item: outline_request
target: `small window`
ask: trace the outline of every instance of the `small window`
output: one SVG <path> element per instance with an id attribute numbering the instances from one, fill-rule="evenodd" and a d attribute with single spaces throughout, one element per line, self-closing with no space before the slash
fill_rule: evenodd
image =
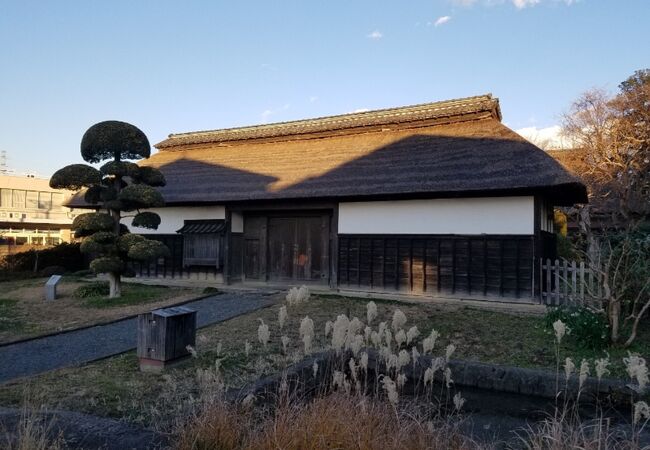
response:
<path id="1" fill-rule="evenodd" d="M 176 232 L 183 235 L 183 264 L 185 267 L 194 266 L 212 266 L 218 269 L 222 267 L 222 254 L 223 238 L 225 227 L 225 221 L 221 220 L 187 220 L 181 229 Z"/>
<path id="2" fill-rule="evenodd" d="M 12 201 L 12 207 L 15 208 L 23 208 L 25 207 L 25 203 L 26 191 L 20 190 L 13 190 Z"/>

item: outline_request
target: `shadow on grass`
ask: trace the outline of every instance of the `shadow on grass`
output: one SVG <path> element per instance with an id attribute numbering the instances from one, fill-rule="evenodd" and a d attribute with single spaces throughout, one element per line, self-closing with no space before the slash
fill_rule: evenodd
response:
<path id="1" fill-rule="evenodd" d="M 0 332 L 11 331 L 21 331 L 26 328 L 26 324 L 22 319 L 18 311 L 18 300 L 10 299 L 0 299 Z"/>
<path id="2" fill-rule="evenodd" d="M 129 306 L 150 303 L 158 301 L 168 297 L 171 291 L 169 287 L 156 285 L 146 285 L 134 283 L 124 283 L 122 286 L 122 295 L 118 298 L 110 298 L 100 295 L 90 296 L 83 299 L 83 306 L 91 308 L 108 308 L 120 306 Z"/>

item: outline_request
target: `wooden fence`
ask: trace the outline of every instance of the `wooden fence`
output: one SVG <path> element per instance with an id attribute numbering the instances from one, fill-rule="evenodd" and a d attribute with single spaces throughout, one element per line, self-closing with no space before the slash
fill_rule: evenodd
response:
<path id="1" fill-rule="evenodd" d="M 548 259 L 540 261 L 540 297 L 541 303 L 551 306 L 566 305 L 587 304 L 599 301 L 603 295 L 601 273 L 586 266 L 584 262 L 568 261 L 564 259 L 552 261 Z"/>

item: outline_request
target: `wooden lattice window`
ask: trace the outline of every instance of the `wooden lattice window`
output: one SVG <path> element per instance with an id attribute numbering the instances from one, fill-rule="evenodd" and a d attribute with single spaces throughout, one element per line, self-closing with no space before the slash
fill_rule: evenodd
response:
<path id="1" fill-rule="evenodd" d="M 225 224 L 223 220 L 186 220 L 184 226 L 177 232 L 183 235 L 183 267 L 196 266 L 212 266 L 218 269 L 222 267 L 223 263 L 223 243 Z"/>

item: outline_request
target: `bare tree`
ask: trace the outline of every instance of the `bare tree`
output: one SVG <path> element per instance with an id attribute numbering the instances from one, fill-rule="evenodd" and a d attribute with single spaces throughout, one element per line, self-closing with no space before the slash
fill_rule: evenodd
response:
<path id="1" fill-rule="evenodd" d="M 624 346 L 629 347 L 636 338 L 640 321 L 650 309 L 650 251 L 650 237 L 626 232 L 603 239 L 598 256 L 598 261 L 593 261 L 594 265 L 590 265 L 590 269 L 599 275 L 602 286 L 602 295 L 600 299 L 606 310 L 610 329 L 610 341 L 615 344 L 621 342 L 622 329 L 629 330 L 629 334 L 625 337 Z"/>
<path id="2" fill-rule="evenodd" d="M 611 96 L 601 89 L 593 89 L 581 95 L 572 105 L 563 118 L 562 131 L 576 146 L 587 151 L 586 171 L 580 175 L 590 189 L 590 205 L 583 206 L 578 217 L 582 234 L 586 237 L 587 262 L 593 271 L 600 274 L 603 289 L 602 302 L 608 316 L 612 343 L 621 342 L 622 329 L 628 334 L 623 345 L 628 346 L 635 340 L 640 322 L 650 311 L 650 234 L 640 229 L 639 224 L 650 219 L 650 70 L 640 70 L 620 84 L 618 94 Z M 591 212 L 593 208 L 608 211 L 612 219 L 596 237 L 591 227 Z"/>
<path id="3" fill-rule="evenodd" d="M 612 213 L 615 224 L 620 227 L 634 224 L 639 220 L 647 218 L 650 213 L 650 69 L 637 72 L 621 84 L 619 94 L 611 96 L 601 89 L 593 89 L 582 94 L 571 106 L 569 110 L 563 117 L 562 133 L 572 140 L 574 146 L 587 150 L 587 173 L 581 174 L 582 178 L 589 186 L 593 203 L 599 206 L 606 205 L 605 209 Z"/>

